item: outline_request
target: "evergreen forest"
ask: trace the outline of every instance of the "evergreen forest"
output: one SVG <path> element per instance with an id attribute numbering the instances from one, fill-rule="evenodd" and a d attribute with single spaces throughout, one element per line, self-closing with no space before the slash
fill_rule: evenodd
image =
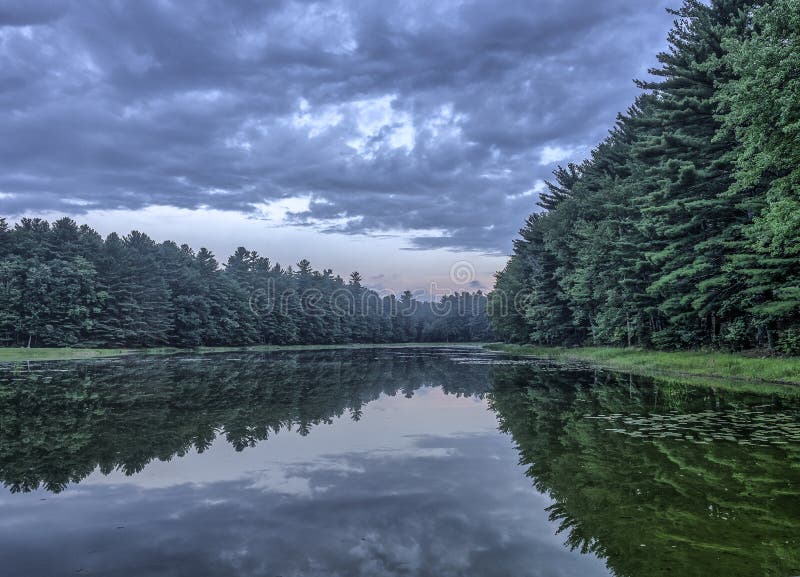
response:
<path id="1" fill-rule="evenodd" d="M 113 233 L 104 239 L 89 227 L 65 217 L 51 224 L 41 219 L 23 218 L 12 227 L 0 218 L 0 345 L 43 347 L 177 347 L 415 342 L 462 342 L 490 340 L 491 332 L 486 313 L 487 297 L 480 292 L 445 295 L 436 302 L 420 301 L 408 290 L 399 296 L 379 294 L 363 285 L 361 276 L 355 271 L 346 281 L 329 270 L 315 271 L 307 259 L 288 268 L 241 247 L 222 266 L 210 251 L 170 242 L 158 243 L 137 230 L 123 237 Z"/>
<path id="2" fill-rule="evenodd" d="M 667 51 L 658 55 L 659 66 L 650 71 L 650 79 L 637 81 L 641 94 L 584 162 L 558 167 L 515 243 L 513 256 L 498 277 L 490 308 L 494 328 L 505 341 L 552 345 L 617 345 L 673 349 L 718 348 L 730 350 L 757 348 L 784 354 L 800 354 L 800 0 L 686 0 L 675 14 Z"/>

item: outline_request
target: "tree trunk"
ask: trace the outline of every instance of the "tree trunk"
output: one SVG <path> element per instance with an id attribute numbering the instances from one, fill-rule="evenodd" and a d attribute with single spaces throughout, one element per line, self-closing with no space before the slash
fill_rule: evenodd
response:
<path id="1" fill-rule="evenodd" d="M 626 311 L 626 315 L 627 337 L 627 344 L 628 348 L 630 348 L 632 344 L 631 326 L 629 313 L 630 312 Z"/>

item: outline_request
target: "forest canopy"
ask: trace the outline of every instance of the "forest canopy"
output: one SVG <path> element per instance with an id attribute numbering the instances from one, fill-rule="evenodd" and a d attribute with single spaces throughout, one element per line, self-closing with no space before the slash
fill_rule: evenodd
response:
<path id="1" fill-rule="evenodd" d="M 516 303 L 507 313 L 492 316 L 494 327 L 504 340 L 549 345 L 630 345 L 669 349 L 707 347 L 734 349 L 761 347 L 788 354 L 800 354 L 800 0 L 687 0 L 673 13 L 676 21 L 668 37 L 669 50 L 658 55 L 660 66 L 650 71 L 652 79 L 638 82 L 642 93 L 585 161 L 559 168 L 515 242 L 513 257 L 497 278 L 492 307 L 500 311 L 503 303 Z"/>
<path id="2" fill-rule="evenodd" d="M 222 267 L 213 254 L 204 247 L 195 252 L 191 247 L 170 241 L 158 243 L 137 230 L 123 237 L 113 233 L 103 239 L 97 232 L 66 217 L 51 224 L 41 219 L 24 218 L 11 227 L 0 217 L 0 346 L 173 347 L 419 342 L 487 341 L 492 337 L 486 312 L 487 297 L 480 292 L 448 294 L 436 302 L 420 301 L 409 291 L 396 295 L 381 295 L 363 285 L 360 274 L 354 271 L 346 281 L 329 270 L 315 271 L 308 260 L 301 260 L 295 268 L 285 267 L 240 246 Z"/>

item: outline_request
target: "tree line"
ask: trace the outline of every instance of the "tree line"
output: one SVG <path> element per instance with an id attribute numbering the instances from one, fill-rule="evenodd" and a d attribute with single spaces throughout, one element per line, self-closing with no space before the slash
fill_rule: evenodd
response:
<path id="1" fill-rule="evenodd" d="M 668 51 L 660 54 L 651 80 L 637 82 L 643 91 L 585 162 L 558 167 L 538 203 L 540 210 L 528 217 L 507 267 L 497 275 L 492 308 L 509 312 L 493 316 L 493 326 L 504 340 L 549 345 L 632 345 L 667 349 L 707 347 L 734 349 L 760 347 L 788 354 L 800 354 L 800 0 L 686 0 L 675 15 Z"/>
<path id="2" fill-rule="evenodd" d="M 489 341 L 491 331 L 486 313 L 487 297 L 480 292 L 451 294 L 435 302 L 421 301 L 408 290 L 399 296 L 379 294 L 363 285 L 361 276 L 355 271 L 346 281 L 328 269 L 316 271 L 307 259 L 287 268 L 240 246 L 222 267 L 213 254 L 204 247 L 197 251 L 171 241 L 158 243 L 137 230 L 123 237 L 113 232 L 104 239 L 92 229 L 65 217 L 52 223 L 36 218 L 23 218 L 12 227 L 0 217 L 0 346 L 144 347 L 172 346 L 176 347 L 413 342 L 438 341 Z"/>

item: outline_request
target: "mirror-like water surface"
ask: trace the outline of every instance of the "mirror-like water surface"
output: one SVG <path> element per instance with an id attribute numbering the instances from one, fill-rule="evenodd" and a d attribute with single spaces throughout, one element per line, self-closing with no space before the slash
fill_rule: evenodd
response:
<path id="1" fill-rule="evenodd" d="M 12 576 L 103 575 L 203 576 L 456 575 L 499 576 L 790 576 L 800 574 L 800 408 L 796 399 L 659 384 L 619 375 L 496 356 L 476 349 L 349 350 L 293 353 L 194 355 L 4 365 L 0 374 L 0 574 Z"/>

